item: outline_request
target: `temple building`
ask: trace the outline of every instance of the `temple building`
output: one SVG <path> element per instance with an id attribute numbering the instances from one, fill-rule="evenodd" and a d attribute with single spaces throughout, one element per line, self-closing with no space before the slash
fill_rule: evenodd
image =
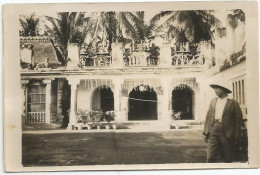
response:
<path id="1" fill-rule="evenodd" d="M 21 86 L 24 93 L 24 106 L 22 114 L 23 123 L 36 123 L 59 124 L 70 129 L 77 123 L 76 112 L 80 110 L 90 110 L 115 111 L 116 115 L 115 121 L 119 123 L 144 122 L 158 122 L 168 124 L 171 120 L 172 113 L 180 113 L 180 119 L 186 122 L 200 123 L 204 121 L 209 102 L 214 96 L 214 91 L 210 89 L 209 84 L 218 81 L 226 81 L 232 92 L 229 98 L 234 98 L 240 103 L 246 120 L 246 64 L 245 49 L 244 26 L 241 21 L 236 29 L 225 26 L 216 28 L 214 32 L 215 40 L 214 47 L 211 41 L 202 41 L 194 46 L 188 43 L 178 43 L 166 40 L 155 39 L 145 43 L 135 43 L 128 45 L 123 45 L 119 43 L 113 43 L 111 52 L 109 51 L 107 43 L 97 44 L 92 56 L 79 47 L 77 43 L 69 43 L 68 48 L 68 61 L 65 66 L 61 66 L 50 38 L 46 37 L 20 37 L 21 53 Z"/>

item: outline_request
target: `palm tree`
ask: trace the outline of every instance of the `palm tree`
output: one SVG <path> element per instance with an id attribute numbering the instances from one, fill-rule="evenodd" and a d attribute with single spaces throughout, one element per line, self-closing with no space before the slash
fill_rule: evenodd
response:
<path id="1" fill-rule="evenodd" d="M 170 38 L 174 35 L 177 42 L 184 42 L 197 43 L 203 40 L 209 40 L 213 39 L 213 35 L 212 28 L 217 26 L 221 22 L 213 15 L 213 11 L 203 10 L 188 10 L 186 11 L 164 11 L 158 14 L 157 15 L 154 20 L 158 22 L 162 17 L 167 17 L 167 19 L 158 26 L 157 27 L 157 31 L 166 29 L 166 38 Z"/>
<path id="2" fill-rule="evenodd" d="M 19 17 L 20 24 L 22 28 L 19 32 L 20 32 L 20 36 L 26 36 L 24 37 L 33 36 L 37 36 L 39 31 L 39 24 L 40 20 L 39 17 L 36 17 L 35 13 L 33 13 L 29 16 L 23 16 L 25 15 Z"/>
<path id="3" fill-rule="evenodd" d="M 100 15 L 99 19 L 97 20 L 96 27 L 93 37 L 93 39 L 97 38 L 98 32 L 103 32 L 105 37 L 104 39 L 108 39 L 109 43 L 108 47 L 111 52 L 111 44 L 114 43 L 123 43 L 123 44 L 133 41 L 131 40 L 140 41 L 144 41 L 148 34 L 148 29 L 154 29 L 153 27 L 148 28 L 148 25 L 145 24 L 144 19 L 144 13 L 143 11 L 131 12 L 125 11 L 127 12 L 120 12 L 111 11 L 107 12 L 101 12 Z"/>
<path id="4" fill-rule="evenodd" d="M 81 12 L 60 12 L 62 13 L 58 13 L 58 18 L 50 17 L 51 16 L 46 16 L 47 21 L 49 21 L 51 25 L 45 24 L 47 31 L 51 38 L 51 42 L 53 45 L 58 59 L 64 67 L 67 63 L 68 59 L 68 52 L 67 48 L 69 43 L 78 43 L 80 47 L 83 44 L 88 31 L 87 28 L 88 28 L 87 23 L 89 21 L 89 17 L 85 17 L 85 13 Z"/>

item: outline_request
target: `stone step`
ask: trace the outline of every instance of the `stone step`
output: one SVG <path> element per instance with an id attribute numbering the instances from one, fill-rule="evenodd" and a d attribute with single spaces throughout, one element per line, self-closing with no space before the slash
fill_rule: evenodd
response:
<path id="1" fill-rule="evenodd" d="M 131 129 L 145 129 L 160 130 L 177 129 L 201 129 L 203 125 L 201 122 L 192 121 L 180 121 L 174 122 L 168 123 L 170 122 L 152 121 L 138 121 L 136 122 L 130 122 L 120 123 L 121 128 L 122 127 L 125 127 Z"/>

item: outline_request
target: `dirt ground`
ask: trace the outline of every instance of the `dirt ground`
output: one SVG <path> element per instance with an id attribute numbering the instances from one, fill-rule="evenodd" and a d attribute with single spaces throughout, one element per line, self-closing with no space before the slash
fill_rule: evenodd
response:
<path id="1" fill-rule="evenodd" d="M 204 163 L 206 159 L 206 144 L 203 140 L 201 131 L 184 130 L 186 131 L 171 131 L 153 132 L 131 133 L 103 132 L 69 133 L 41 134 L 23 134 L 22 141 L 22 162 L 24 166 L 62 166 L 85 165 L 99 165 L 126 164 L 154 164 L 177 163 Z"/>

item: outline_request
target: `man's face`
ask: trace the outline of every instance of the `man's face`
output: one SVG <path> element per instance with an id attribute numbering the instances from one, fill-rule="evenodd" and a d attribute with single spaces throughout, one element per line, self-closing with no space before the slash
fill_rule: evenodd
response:
<path id="1" fill-rule="evenodd" d="M 226 92 L 224 91 L 225 90 L 219 87 L 214 87 L 215 93 L 218 97 L 222 97 L 226 95 Z"/>

